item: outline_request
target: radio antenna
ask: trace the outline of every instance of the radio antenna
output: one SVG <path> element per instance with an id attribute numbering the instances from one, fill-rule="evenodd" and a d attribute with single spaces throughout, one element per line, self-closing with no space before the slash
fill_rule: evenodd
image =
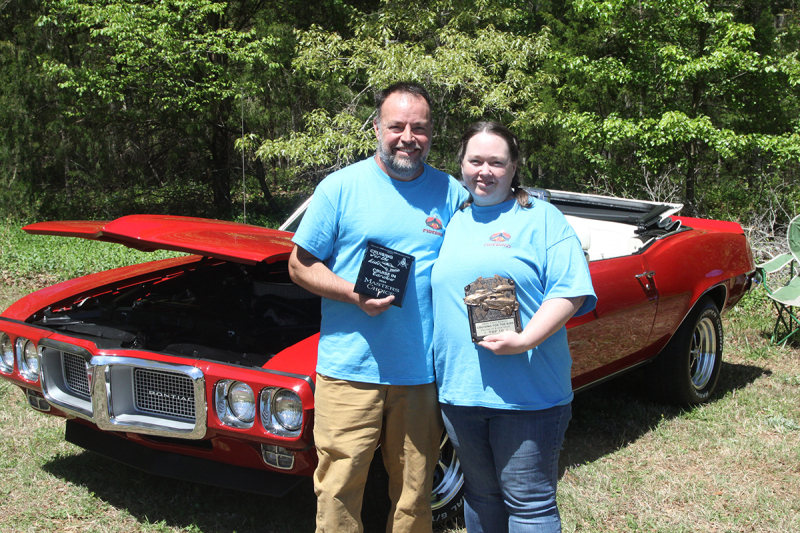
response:
<path id="1" fill-rule="evenodd" d="M 245 167 L 245 151 L 244 128 L 244 101 L 243 88 L 240 86 L 241 114 L 241 141 L 242 163 L 242 183 L 243 205 L 243 222 L 247 224 L 246 215 L 246 190 Z"/>

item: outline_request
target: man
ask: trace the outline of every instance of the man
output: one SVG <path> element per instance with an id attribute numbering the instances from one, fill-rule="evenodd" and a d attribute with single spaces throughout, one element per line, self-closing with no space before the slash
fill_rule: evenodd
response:
<path id="1" fill-rule="evenodd" d="M 432 475 L 438 456 L 438 447 L 442 429 L 433 374 L 430 269 L 439 252 L 447 222 L 468 194 L 453 178 L 424 164 L 430 148 L 432 131 L 430 100 L 426 90 L 415 83 L 396 83 L 375 96 L 377 114 L 373 124 L 377 140 L 376 156 L 347 167 L 322 180 L 293 240 L 296 245 L 288 262 L 293 281 L 322 297 L 321 334 L 318 353 L 314 436 L 320 462 L 313 479 L 318 500 L 317 533 L 363 532 L 360 515 L 365 483 L 373 453 L 379 442 L 389 477 L 389 493 L 392 503 L 387 532 L 430 532 Z M 415 257 L 401 308 L 393 304 L 395 295 L 374 299 L 353 291 L 368 240 Z"/>

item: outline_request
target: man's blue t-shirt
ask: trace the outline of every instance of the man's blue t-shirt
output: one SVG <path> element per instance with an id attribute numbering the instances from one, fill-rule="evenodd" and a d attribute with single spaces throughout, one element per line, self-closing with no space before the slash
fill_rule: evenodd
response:
<path id="1" fill-rule="evenodd" d="M 333 173 L 320 183 L 293 239 L 296 244 L 324 262 L 337 275 L 351 282 L 356 281 L 368 240 L 415 257 L 401 308 L 394 306 L 377 316 L 370 317 L 355 305 L 322 298 L 321 334 L 318 353 L 317 372 L 334 378 L 373 383 L 408 385 L 431 383 L 434 379 L 432 355 L 432 336 L 433 330 L 430 279 L 431 268 L 439 252 L 447 223 L 469 193 L 451 176 L 425 165 L 423 174 L 409 182 L 394 180 L 381 170 L 373 157 Z"/>
<path id="2" fill-rule="evenodd" d="M 562 328 L 533 350 L 515 355 L 498 355 L 472 342 L 466 304 L 464 300 L 466 286 L 476 281 L 478 277 L 491 278 L 497 274 L 515 281 L 522 328 L 526 326 L 544 300 L 588 296 L 575 316 L 591 311 L 596 302 L 587 263 L 576 235 L 558 209 L 549 203 L 532 199 L 532 207 L 522 209 L 514 199 L 492 206 L 471 206 L 455 214 L 447 228 L 447 235 L 432 273 L 435 332 L 434 337 L 435 367 L 440 402 L 454 405 L 526 410 L 538 410 L 569 403 L 573 397 L 570 378 L 571 360 L 568 349 L 566 328 Z"/>

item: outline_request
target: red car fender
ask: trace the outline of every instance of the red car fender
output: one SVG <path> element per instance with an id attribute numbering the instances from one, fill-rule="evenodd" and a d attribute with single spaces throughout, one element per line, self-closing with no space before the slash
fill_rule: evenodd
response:
<path id="1" fill-rule="evenodd" d="M 647 253 L 648 261 L 654 274 L 653 279 L 658 292 L 658 302 L 657 317 L 652 331 L 650 344 L 665 344 L 697 302 L 703 295 L 710 294 L 721 312 L 734 303 L 746 292 L 750 274 L 755 271 L 754 261 L 740 225 L 728 222 L 687 219 L 697 226 L 692 230 L 679 233 L 653 243 Z M 740 253 L 746 249 L 747 254 Z"/>

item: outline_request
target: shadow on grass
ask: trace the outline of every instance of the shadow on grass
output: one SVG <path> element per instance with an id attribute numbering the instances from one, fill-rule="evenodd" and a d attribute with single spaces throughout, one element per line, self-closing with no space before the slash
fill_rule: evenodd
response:
<path id="1" fill-rule="evenodd" d="M 795 331 L 790 336 L 788 331 L 781 331 L 775 334 L 770 330 L 763 330 L 759 333 L 759 337 L 765 341 L 765 344 L 775 346 L 788 347 L 794 349 L 800 348 L 800 331 Z M 773 338 L 784 340 L 781 342 L 773 342 Z M 789 334 L 788 338 L 785 337 Z"/>
<path id="2" fill-rule="evenodd" d="M 259 532 L 274 533 L 314 531 L 315 499 L 310 481 L 303 483 L 281 499 L 174 480 L 148 474 L 89 452 L 84 452 L 75 456 L 57 457 L 44 466 L 45 470 L 55 476 L 82 487 L 111 506 L 129 512 L 139 523 L 162 524 L 167 526 L 206 533 Z M 654 403 L 648 399 L 644 380 L 640 372 L 633 372 L 577 395 L 573 404 L 573 419 L 570 423 L 560 461 L 560 476 L 568 468 L 597 460 L 635 441 L 665 419 L 674 418 L 684 412 L 683 408 Z M 743 388 L 769 372 L 758 366 L 723 362 L 717 390 L 712 401 L 717 401 L 732 391 Z"/>
<path id="3" fill-rule="evenodd" d="M 158 524 L 205 533 L 245 533 L 250 532 L 269 533 L 310 532 L 314 530 L 316 500 L 310 478 L 296 487 L 283 497 L 277 498 L 175 480 L 149 474 L 87 451 L 74 456 L 57 457 L 43 466 L 47 472 L 72 484 L 83 487 L 95 497 L 118 509 L 126 511 L 140 523 Z"/>
<path id="4" fill-rule="evenodd" d="M 576 395 L 573 404 L 573 418 L 568 428 L 560 458 L 559 477 L 568 468 L 595 461 L 635 441 L 665 419 L 671 419 L 685 412 L 686 408 L 652 402 L 648 396 L 643 372 L 635 371 Z M 730 392 L 743 388 L 770 372 L 759 366 L 729 363 L 723 361 L 717 386 L 711 402 L 718 401 Z"/>

